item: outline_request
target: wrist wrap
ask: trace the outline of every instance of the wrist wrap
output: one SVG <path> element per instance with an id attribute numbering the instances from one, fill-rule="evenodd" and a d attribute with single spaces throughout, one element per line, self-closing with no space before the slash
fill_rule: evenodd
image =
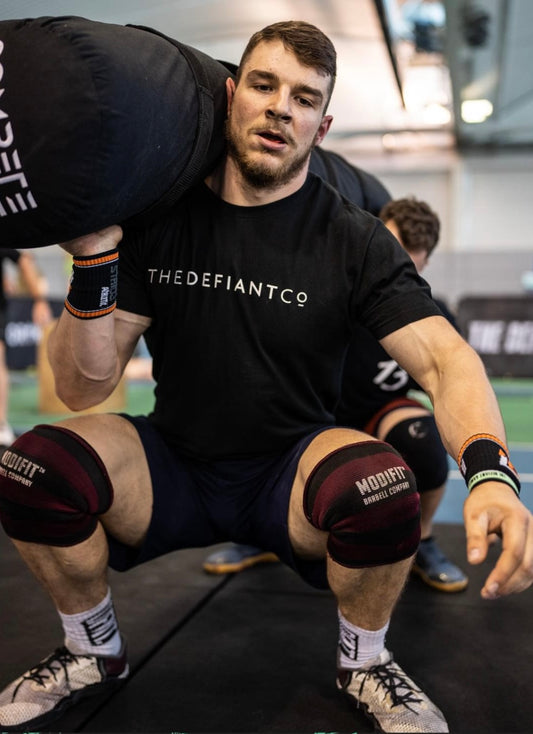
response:
<path id="1" fill-rule="evenodd" d="M 118 262 L 119 256 L 117 248 L 97 255 L 85 256 L 77 256 L 73 258 L 73 267 L 69 290 L 65 303 L 65 308 L 74 316 L 81 319 L 92 319 L 104 316 L 112 312 L 116 307 L 118 276 Z"/>
<path id="2" fill-rule="evenodd" d="M 465 480 L 469 491 L 479 484 L 486 481 L 498 481 L 510 485 L 519 497 L 520 491 L 520 483 L 517 472 L 510 460 L 507 448 L 495 437 L 489 434 L 475 434 L 464 443 L 459 453 L 458 462 L 459 468 Z"/>

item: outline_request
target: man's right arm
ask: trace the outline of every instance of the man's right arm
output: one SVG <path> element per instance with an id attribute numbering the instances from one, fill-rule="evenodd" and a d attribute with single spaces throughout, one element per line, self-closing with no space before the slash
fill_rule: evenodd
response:
<path id="1" fill-rule="evenodd" d="M 81 410 L 99 404 L 110 395 L 118 383 L 127 363 L 131 357 L 138 339 L 150 323 L 150 319 L 136 314 L 115 310 L 95 318 L 79 318 L 65 308 L 48 340 L 48 356 L 54 374 L 57 394 L 71 410 Z M 64 249 L 75 257 L 94 257 L 114 250 L 123 235 L 120 227 L 114 226 L 61 245 Z"/>

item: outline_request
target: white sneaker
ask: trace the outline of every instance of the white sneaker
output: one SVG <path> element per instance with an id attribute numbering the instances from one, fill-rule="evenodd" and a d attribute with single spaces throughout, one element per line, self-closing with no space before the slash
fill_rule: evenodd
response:
<path id="1" fill-rule="evenodd" d="M 380 731 L 400 733 L 404 732 L 433 733 L 447 733 L 449 729 L 443 714 L 394 661 L 392 655 L 388 650 L 384 650 L 381 655 L 359 670 L 338 669 L 337 687 L 343 691 L 377 723 Z"/>
<path id="2" fill-rule="evenodd" d="M 126 647 L 124 641 L 119 656 L 75 655 L 65 647 L 60 648 L 9 685 L 0 694 L 0 731 L 25 731 L 46 726 L 83 697 L 97 694 L 104 690 L 110 690 L 122 683 L 129 673 L 126 654 Z"/>
<path id="3" fill-rule="evenodd" d="M 0 426 L 0 446 L 9 446 L 13 443 L 15 439 L 15 435 L 11 427 L 8 423 L 2 423 Z"/>

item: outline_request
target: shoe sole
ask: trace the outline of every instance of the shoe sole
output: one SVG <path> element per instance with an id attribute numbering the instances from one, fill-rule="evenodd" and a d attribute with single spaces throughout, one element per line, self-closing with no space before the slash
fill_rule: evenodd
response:
<path id="1" fill-rule="evenodd" d="M 411 571 L 418 576 L 428 585 L 440 591 L 448 593 L 456 593 L 465 589 L 468 585 L 468 578 L 461 581 L 451 582 L 440 582 L 433 579 L 422 569 L 419 566 L 413 565 Z"/>
<path id="2" fill-rule="evenodd" d="M 387 734 L 376 717 L 374 713 L 370 710 L 369 705 L 361 701 L 343 687 L 341 682 L 336 678 L 336 684 L 337 688 L 340 692 L 356 710 L 362 712 L 374 725 L 374 731 L 380 732 L 384 734 Z M 442 731 L 449 732 L 448 728 Z"/>
<path id="3" fill-rule="evenodd" d="M 84 698 L 90 698 L 106 691 L 111 693 L 124 684 L 129 674 L 129 668 L 128 664 L 120 677 L 109 679 L 107 681 L 95 684 L 73 692 L 71 695 L 65 698 L 53 709 L 40 716 L 28 721 L 16 725 L 6 726 L 0 723 L 0 732 L 35 732 L 36 728 L 41 728 L 55 721 L 59 718 L 68 710 Z"/>
<path id="4" fill-rule="evenodd" d="M 207 562 L 203 564 L 203 569 L 206 573 L 221 575 L 229 573 L 237 573 L 260 563 L 279 562 L 279 558 L 274 553 L 266 552 L 234 563 L 209 563 Z"/>

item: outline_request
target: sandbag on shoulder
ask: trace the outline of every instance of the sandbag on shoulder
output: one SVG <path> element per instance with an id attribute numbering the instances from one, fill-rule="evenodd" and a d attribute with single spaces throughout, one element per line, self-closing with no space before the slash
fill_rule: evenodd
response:
<path id="1" fill-rule="evenodd" d="M 184 190 L 210 170 L 223 150 L 223 125 L 226 114 L 225 80 L 229 75 L 227 68 L 201 52 L 147 28 L 108 24 L 70 16 L 1 21 L 0 26 L 0 245 L 21 248 L 42 246 L 64 241 L 112 224 L 139 220 L 176 200 Z"/>

